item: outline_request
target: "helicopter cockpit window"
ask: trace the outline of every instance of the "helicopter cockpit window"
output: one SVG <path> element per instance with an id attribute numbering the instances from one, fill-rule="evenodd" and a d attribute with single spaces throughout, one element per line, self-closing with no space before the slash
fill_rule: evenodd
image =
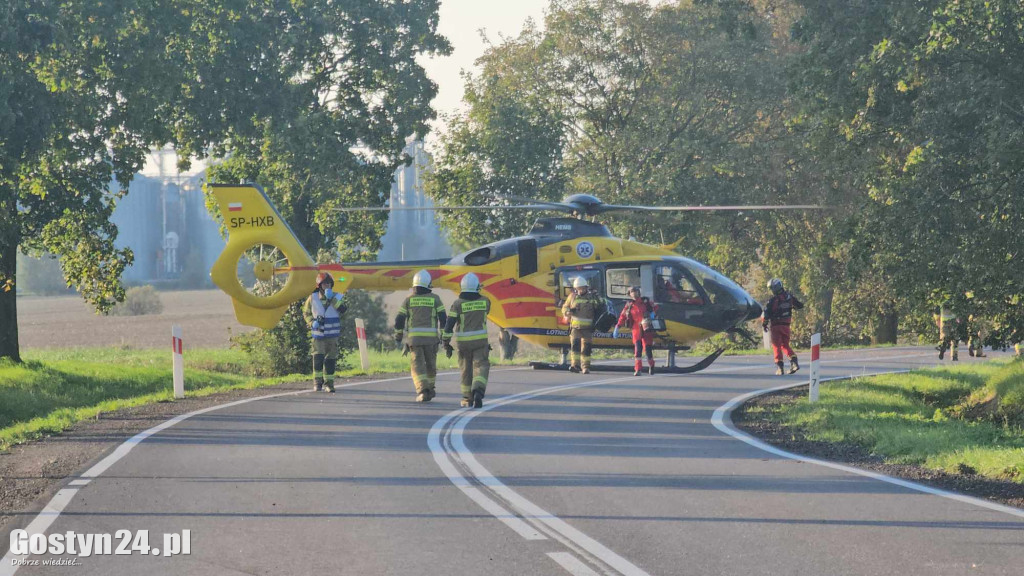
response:
<path id="1" fill-rule="evenodd" d="M 704 300 L 693 282 L 680 269 L 670 266 L 657 266 L 655 270 L 655 298 L 657 302 L 697 305 L 705 304 Z"/>
<path id="2" fill-rule="evenodd" d="M 559 296 L 562 301 L 566 300 L 571 293 L 575 278 L 582 277 L 586 279 L 591 290 L 600 292 L 601 288 L 600 281 L 600 272 L 597 270 L 572 270 L 561 273 Z"/>
<path id="3" fill-rule="evenodd" d="M 606 270 L 606 277 L 607 295 L 609 298 L 622 299 L 629 299 L 628 292 L 631 287 L 636 286 L 640 286 L 640 272 L 639 268 L 615 268 Z"/>
<path id="4" fill-rule="evenodd" d="M 465 263 L 470 266 L 477 266 L 485 264 L 491 261 L 492 257 L 492 249 L 489 247 L 482 247 L 467 254 L 464 259 Z"/>
<path id="5" fill-rule="evenodd" d="M 742 289 L 733 282 L 710 268 L 696 262 L 690 262 L 687 267 L 704 289 L 713 303 L 723 305 L 732 305 L 741 301 L 737 295 L 742 294 Z"/>

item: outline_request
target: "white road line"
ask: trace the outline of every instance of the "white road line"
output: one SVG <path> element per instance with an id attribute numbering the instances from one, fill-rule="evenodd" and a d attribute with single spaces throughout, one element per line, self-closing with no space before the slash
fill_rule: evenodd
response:
<path id="1" fill-rule="evenodd" d="M 456 417 L 467 409 L 462 409 L 451 413 L 440 419 L 433 425 L 428 435 L 428 445 L 433 455 L 435 461 L 451 482 L 471 499 L 514 531 L 527 540 L 543 540 L 548 539 L 537 530 L 484 494 L 459 473 L 446 455 L 446 451 L 441 447 L 441 433 L 449 421 Z"/>
<path id="2" fill-rule="evenodd" d="M 551 552 L 546 554 L 554 560 L 574 576 L 598 576 L 598 574 L 570 553 L 564 552 Z"/>
<path id="3" fill-rule="evenodd" d="M 300 390 L 298 391 L 260 396 L 205 408 L 177 416 L 158 425 L 137 434 L 118 446 L 113 452 L 68 484 L 77 488 L 66 488 L 59 490 L 43 509 L 26 528 L 27 535 L 43 534 L 59 516 L 78 491 L 77 487 L 86 484 L 103 473 L 145 439 L 178 423 L 194 416 L 255 401 L 307 393 L 312 390 Z M 18 568 L 12 560 L 27 558 L 31 555 L 13 555 L 9 549 L 0 562 L 0 576 L 13 576 Z M 408 379 L 408 376 L 376 380 L 354 382 L 338 386 L 339 389 Z M 458 373 L 449 371 L 438 375 Z"/>
<path id="4" fill-rule="evenodd" d="M 473 410 L 463 408 L 452 412 L 437 421 L 428 434 L 428 446 L 432 452 L 435 460 L 453 484 L 495 517 L 528 539 L 544 539 L 538 531 L 525 530 L 505 508 L 478 489 L 470 493 L 471 482 L 459 473 L 452 460 L 460 461 L 473 476 L 480 485 L 485 486 L 526 519 L 540 522 L 561 536 L 622 574 L 641 576 L 647 573 L 590 537 L 526 499 L 504 484 L 477 461 L 464 442 L 464 431 L 468 423 L 478 415 L 498 407 L 544 395 L 572 389 L 633 380 L 631 376 L 563 385 L 498 398 L 488 403 L 481 409 Z M 738 367 L 733 366 L 702 370 L 703 374 L 765 369 L 762 364 Z M 857 359 L 835 360 L 829 363 L 853 361 L 892 360 L 927 356 L 926 353 Z M 450 439 L 451 450 L 443 441 L 442 435 Z M 783 387 L 797 386 L 802 382 L 792 382 Z M 537 538 L 527 536 L 523 534 L 537 534 Z"/>
<path id="5" fill-rule="evenodd" d="M 466 426 L 473 418 L 495 408 L 544 395 L 574 389 L 624 381 L 634 379 L 630 376 L 556 386 L 499 398 L 476 410 L 460 409 L 445 416 L 433 426 L 428 437 L 428 443 L 438 464 L 449 459 L 449 454 L 439 454 L 445 447 L 438 437 L 448 422 L 453 421 L 446 434 L 451 440 L 453 452 L 450 456 L 461 461 L 480 484 L 485 486 L 512 508 L 518 511 L 524 518 L 539 522 L 621 574 L 628 576 L 649 576 L 646 572 L 592 538 L 523 497 L 503 483 L 479 463 L 464 444 L 463 433 Z M 460 488 L 469 482 L 448 462 L 448 467 L 442 466 L 452 483 Z"/>
<path id="6" fill-rule="evenodd" d="M 731 420 L 731 412 L 739 405 L 753 397 L 806 384 L 806 382 L 793 382 L 784 385 L 752 392 L 735 397 L 715 411 L 712 417 L 712 424 L 721 431 L 750 445 L 762 450 L 785 458 L 813 464 L 870 478 L 909 489 L 946 498 L 1018 517 L 1024 518 L 1024 510 L 995 503 L 982 499 L 959 494 L 888 476 L 871 471 L 799 455 L 776 448 L 761 441 L 737 429 Z M 910 372 L 908 369 L 898 371 L 883 371 L 854 376 L 857 377 Z M 820 380 L 823 382 L 850 379 L 851 375 Z"/>

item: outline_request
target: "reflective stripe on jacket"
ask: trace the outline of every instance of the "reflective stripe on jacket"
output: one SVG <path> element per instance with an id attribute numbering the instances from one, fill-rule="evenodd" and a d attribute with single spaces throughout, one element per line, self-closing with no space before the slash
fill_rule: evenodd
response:
<path id="1" fill-rule="evenodd" d="M 405 331 L 408 336 L 407 343 L 412 346 L 423 345 L 435 345 L 438 341 L 438 316 L 444 316 L 444 304 L 436 294 L 429 293 L 420 295 L 412 295 L 407 298 L 399 310 L 398 315 L 407 317 L 408 321 L 405 326 Z"/>
<path id="2" fill-rule="evenodd" d="M 490 310 L 490 301 L 483 296 L 474 300 L 457 299 L 451 306 L 451 318 L 455 320 L 454 335 L 457 342 L 466 343 L 480 341 L 486 342 L 488 336 L 487 327 L 487 316 Z M 446 340 L 452 337 L 452 332 L 446 332 L 444 336 Z M 451 319 L 448 324 L 452 324 Z"/>
<path id="3" fill-rule="evenodd" d="M 341 305 L 341 300 L 337 294 L 329 301 L 317 293 L 313 293 L 308 300 L 309 306 L 314 320 L 322 317 L 323 319 L 318 328 L 311 328 L 311 334 L 313 339 L 336 338 L 340 336 L 341 328 L 341 313 L 338 309 Z"/>
<path id="4" fill-rule="evenodd" d="M 581 296 L 574 293 L 565 303 L 562 310 L 563 316 L 567 316 L 571 317 L 570 326 L 575 329 L 590 330 L 594 328 L 594 324 L 598 317 L 605 309 L 604 303 L 595 293 L 588 291 L 586 295 Z"/>

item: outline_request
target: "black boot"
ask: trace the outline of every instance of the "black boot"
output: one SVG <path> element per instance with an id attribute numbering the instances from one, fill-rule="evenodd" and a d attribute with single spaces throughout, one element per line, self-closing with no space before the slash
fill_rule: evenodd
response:
<path id="1" fill-rule="evenodd" d="M 323 390 L 323 388 L 324 382 L 322 377 L 316 377 L 314 383 L 314 390 L 318 392 Z"/>
<path id="2" fill-rule="evenodd" d="M 473 408 L 482 408 L 483 404 L 484 391 L 479 389 L 473 391 L 472 395 L 473 399 Z"/>
<path id="3" fill-rule="evenodd" d="M 784 362 L 780 361 L 776 363 L 777 368 L 776 375 L 784 375 Z"/>
<path id="4" fill-rule="evenodd" d="M 799 370 L 798 360 L 796 356 L 792 356 L 790 359 L 790 367 L 789 374 L 793 374 Z"/>

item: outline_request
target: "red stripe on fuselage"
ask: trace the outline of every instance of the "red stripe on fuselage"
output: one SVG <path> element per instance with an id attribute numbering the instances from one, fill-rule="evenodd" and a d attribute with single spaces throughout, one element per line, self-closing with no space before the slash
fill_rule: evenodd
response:
<path id="1" fill-rule="evenodd" d="M 507 319 L 530 317 L 554 317 L 555 312 L 553 303 L 537 302 L 515 302 L 501 305 Z"/>

